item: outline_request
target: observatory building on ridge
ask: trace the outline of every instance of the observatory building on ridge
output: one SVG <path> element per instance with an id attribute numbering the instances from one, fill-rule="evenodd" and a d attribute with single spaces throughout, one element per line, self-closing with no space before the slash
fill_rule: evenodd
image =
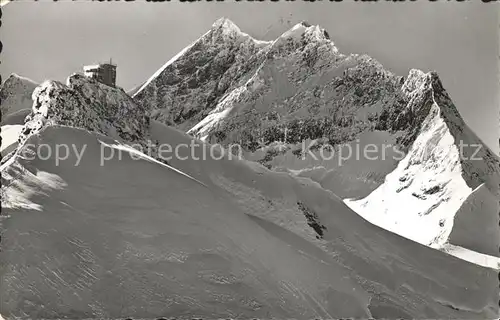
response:
<path id="1" fill-rule="evenodd" d="M 112 87 L 115 87 L 116 83 L 116 70 L 117 66 L 111 63 L 111 60 L 109 63 L 105 63 L 93 65 L 88 65 L 83 67 L 84 73 L 85 76 L 96 80 L 99 82 Z"/>

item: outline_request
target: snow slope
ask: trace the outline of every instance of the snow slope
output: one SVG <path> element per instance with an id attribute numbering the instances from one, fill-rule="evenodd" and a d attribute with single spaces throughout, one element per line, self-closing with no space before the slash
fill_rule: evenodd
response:
<path id="1" fill-rule="evenodd" d="M 316 212 L 322 225 L 326 226 L 326 230 L 320 241 L 328 239 L 336 244 L 328 249 L 335 254 L 343 253 L 349 256 L 341 245 L 354 246 L 350 252 L 356 252 L 355 256 L 373 265 L 384 264 L 391 260 L 410 259 L 414 263 L 419 260 L 418 268 L 425 268 L 427 251 L 439 257 L 442 253 L 428 249 L 380 229 L 368 223 L 361 219 L 341 203 L 339 199 L 309 180 L 299 178 L 298 182 L 301 187 L 287 188 L 289 179 L 295 180 L 287 174 L 270 171 L 251 162 L 231 161 L 220 160 L 192 161 L 173 158 L 170 162 L 175 166 L 205 182 L 209 185 L 210 181 L 230 191 L 232 195 L 231 199 L 245 205 L 249 213 L 270 221 L 302 235 L 312 241 L 317 241 L 313 235 L 307 234 L 302 226 L 297 226 L 292 223 L 296 219 L 290 207 L 299 199 Z M 173 131 L 152 121 L 153 129 L 152 135 L 162 142 L 174 145 L 179 143 L 190 144 L 186 139 L 191 140 L 184 134 L 179 132 L 175 135 Z M 190 158 L 202 158 L 204 148 L 200 147 Z M 363 270 L 362 266 L 354 263 L 350 266 L 356 270 Z M 382 282 L 388 280 L 379 274 L 375 281 Z M 389 243 L 393 243 L 395 247 L 409 245 L 404 249 L 396 249 L 390 245 L 386 247 Z M 331 200 L 324 203 L 323 196 Z M 187 151 L 181 156 L 190 156 Z M 371 238 L 374 231 L 378 236 Z M 273 179 L 284 181 L 279 183 Z M 417 256 L 422 259 L 413 260 Z M 320 245 L 325 249 L 324 243 Z M 361 245 L 366 250 L 360 249 Z"/>
<path id="2" fill-rule="evenodd" d="M 290 145 L 283 147 L 281 152 L 273 157 L 267 164 L 277 171 L 284 171 L 298 176 L 310 178 L 318 183 L 324 188 L 331 191 L 341 198 L 362 198 L 367 196 L 383 182 L 386 175 L 395 169 L 399 159 L 403 155 L 397 147 L 396 138 L 388 132 L 376 130 L 362 133 L 353 141 L 347 142 L 333 150 L 322 149 L 316 150 L 310 149 L 300 154 L 296 153 L 316 144 L 311 140 L 305 141 L 304 145 Z M 259 149 L 255 152 L 245 154 L 245 158 L 255 161 L 261 160 L 272 147 Z M 370 145 L 381 146 L 375 153 L 371 153 L 368 158 L 364 156 L 363 150 L 368 150 Z"/>
<path id="3" fill-rule="evenodd" d="M 79 166 L 74 166 L 75 157 L 66 160 L 56 167 L 51 160 L 21 161 L 6 171 L 13 177 L 22 168 L 23 174 L 8 182 L 11 189 L 37 187 L 43 192 L 35 192 L 30 200 L 40 206 L 40 212 L 18 209 L 3 209 L 10 217 L 2 222 L 3 237 L 1 258 L 3 283 L 1 292 L 3 316 L 26 316 L 34 318 L 69 317 L 74 318 L 119 317 L 199 316 L 203 318 L 249 316 L 287 318 L 299 316 L 305 318 L 318 317 L 367 316 L 368 297 L 357 285 L 343 276 L 344 270 L 320 261 L 329 259 L 324 253 L 313 259 L 288 246 L 265 231 L 238 209 L 204 186 L 159 164 L 143 160 L 134 160 L 124 154 L 121 161 L 117 157 L 103 166 L 98 165 L 101 148 L 99 139 L 111 145 L 113 140 L 94 136 L 84 131 L 62 127 L 48 127 L 38 136 L 30 138 L 33 144 L 47 144 L 76 143 L 79 147 L 87 145 L 86 153 Z M 324 286 L 324 279 L 334 279 L 335 288 Z M 343 297 L 340 301 L 328 299 L 328 295 Z M 23 206 L 12 200 L 13 208 Z M 303 270 L 316 270 L 312 274 Z M 359 293 L 351 294 L 356 288 Z"/>
<path id="4" fill-rule="evenodd" d="M 466 261 L 485 267 L 500 270 L 500 258 L 496 257 L 497 256 L 485 254 L 448 243 L 443 246 L 442 251 Z"/>
<path id="5" fill-rule="evenodd" d="M 49 126 L 27 139 L 34 146 L 75 144 L 79 150 L 86 146 L 85 153 L 77 167 L 74 155 L 56 165 L 54 158 L 29 160 L 25 149 L 21 149 L 13 163 L 2 171 L 2 248 L 0 260 L 3 283 L 0 292 L 3 316 L 39 318 L 65 317 L 76 318 L 153 318 L 161 316 L 181 318 L 272 318 L 321 319 L 344 318 L 492 318 L 498 313 L 496 273 L 423 246 L 371 225 L 353 212 L 339 199 L 310 180 L 268 170 L 257 164 L 241 160 L 216 159 L 197 160 L 209 146 L 195 148 L 193 153 L 182 147 L 181 157 L 169 160 L 182 174 L 146 157 L 133 158 L 121 146 L 112 149 L 125 152 L 99 165 L 101 153 L 116 144 L 115 140 L 70 127 Z M 151 136 L 173 146 L 190 144 L 191 137 L 152 121 Z M 319 234 L 313 223 L 324 227 Z"/>
<path id="6" fill-rule="evenodd" d="M 0 89 L 0 109 L 3 125 L 4 117 L 20 111 L 21 110 L 30 109 L 32 104 L 32 94 L 37 85 L 34 81 L 16 74 L 11 74 L 3 83 Z"/>
<path id="7" fill-rule="evenodd" d="M 5 210 L 11 217 L 3 221 L 2 262 L 2 313 L 7 316 L 27 316 L 36 318 L 65 317 L 143 317 L 176 316 L 212 318 L 217 317 L 276 317 L 325 318 L 350 316 L 368 317 L 368 296 L 359 286 L 346 277 L 348 271 L 334 265 L 325 253 L 311 251 L 315 258 L 288 246 L 258 225 L 236 207 L 208 188 L 160 164 L 143 160 L 134 160 L 124 155 L 120 161 L 118 157 L 101 167 L 97 163 L 101 148 L 99 139 L 111 145 L 114 141 L 70 128 L 49 127 L 29 142 L 36 144 L 46 143 L 52 146 L 63 143 L 75 143 L 87 146 L 86 155 L 79 166 L 73 167 L 74 157 L 56 167 L 52 161 L 20 161 L 17 165 L 27 171 L 8 185 L 12 187 L 29 185 L 43 188 L 43 193 L 33 194 L 32 201 L 37 203 L 42 211 Z M 60 189 L 48 187 L 47 177 L 58 180 Z M 299 239 L 297 245 L 306 250 L 312 246 Z M 324 285 L 327 278 L 336 286 Z M 35 292 L 26 286 L 28 280 Z"/>

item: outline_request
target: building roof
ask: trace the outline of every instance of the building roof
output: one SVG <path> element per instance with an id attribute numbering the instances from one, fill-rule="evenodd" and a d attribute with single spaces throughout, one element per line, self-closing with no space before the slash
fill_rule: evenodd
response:
<path id="1" fill-rule="evenodd" d="M 102 68 L 104 66 L 106 66 L 116 68 L 116 65 L 109 63 L 101 63 L 103 64 L 88 65 L 83 67 L 84 71 L 90 71 L 90 70 Z"/>
<path id="2" fill-rule="evenodd" d="M 89 66 L 85 66 L 82 68 L 86 71 L 94 69 L 96 69 L 100 68 L 101 65 L 87 65 Z"/>

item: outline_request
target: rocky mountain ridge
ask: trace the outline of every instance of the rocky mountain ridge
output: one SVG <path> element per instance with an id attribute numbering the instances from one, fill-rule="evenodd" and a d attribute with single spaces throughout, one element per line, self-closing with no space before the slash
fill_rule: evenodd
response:
<path id="1" fill-rule="evenodd" d="M 251 62 L 261 47 L 266 46 L 267 42 L 258 41 L 243 33 L 230 21 L 226 19 L 220 19 L 214 23 L 211 29 L 196 41 L 183 50 L 164 65 L 133 94 L 133 98 L 151 112 L 151 119 L 188 129 L 204 118 L 221 97 L 235 87 L 239 80 L 238 75 L 243 75 L 249 72 L 252 67 Z"/>
<path id="2" fill-rule="evenodd" d="M 120 88 L 110 87 L 79 74 L 74 74 L 67 78 L 66 84 L 57 81 L 47 80 L 35 88 L 32 94 L 32 104 L 31 111 L 26 117 L 18 139 L 18 145 L 15 151 L 2 158 L 2 163 L 8 161 L 24 144 L 28 138 L 38 133 L 46 127 L 56 125 L 80 128 L 110 137 L 129 144 L 136 144 L 145 150 L 150 144 L 148 139 L 149 131 L 149 118 L 144 109 L 139 105 Z"/>

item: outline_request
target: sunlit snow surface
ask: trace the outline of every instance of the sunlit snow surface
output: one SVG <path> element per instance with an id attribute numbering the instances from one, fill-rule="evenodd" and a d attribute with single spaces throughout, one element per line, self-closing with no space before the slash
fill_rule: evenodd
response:
<path id="1" fill-rule="evenodd" d="M 1 127 L 1 145 L 0 150 L 2 154 L 6 154 L 11 151 L 11 149 L 15 148 L 16 143 L 20 133 L 23 126 L 21 125 L 5 125 Z"/>

